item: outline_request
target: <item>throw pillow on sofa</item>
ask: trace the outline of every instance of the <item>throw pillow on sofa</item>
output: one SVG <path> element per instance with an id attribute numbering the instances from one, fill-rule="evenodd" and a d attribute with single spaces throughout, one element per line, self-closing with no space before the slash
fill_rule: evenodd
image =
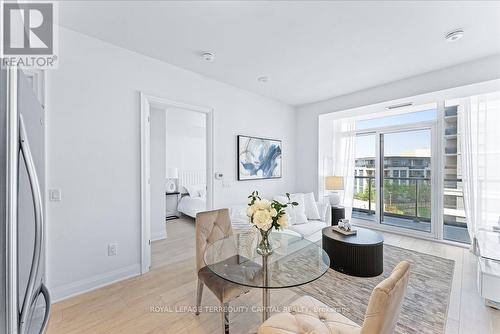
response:
<path id="1" fill-rule="evenodd" d="M 321 218 L 317 204 L 315 200 L 314 195 L 311 191 L 310 193 L 308 193 L 304 194 L 305 213 L 306 215 L 308 220 L 321 220 Z"/>
<path id="2" fill-rule="evenodd" d="M 289 225 L 295 225 L 307 223 L 308 221 L 305 210 L 304 194 L 300 193 L 295 194 L 291 194 L 290 197 L 291 202 L 296 202 L 299 204 L 295 207 L 289 206 L 286 208 L 286 212 L 289 218 Z M 288 201 L 287 196 L 276 196 L 273 198 L 281 203 L 287 203 Z"/>

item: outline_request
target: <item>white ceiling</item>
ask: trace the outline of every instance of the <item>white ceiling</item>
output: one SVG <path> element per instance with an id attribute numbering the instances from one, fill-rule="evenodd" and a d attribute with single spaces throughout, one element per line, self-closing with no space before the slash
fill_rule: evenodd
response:
<path id="1" fill-rule="evenodd" d="M 138 1 L 82 2 L 71 1 L 60 4 L 60 24 L 71 29 L 204 75 L 293 105 L 309 103 L 394 81 L 494 54 L 500 54 L 500 2 L 459 1 L 423 2 L 370 1 L 356 2 L 299 1 L 251 2 Z M 454 43 L 446 43 L 443 36 L 454 28 L 465 28 L 465 38 Z M 200 52 L 206 50 L 216 53 L 215 61 L 209 63 L 201 59 Z M 257 82 L 258 76 L 270 76 L 268 83 Z"/>

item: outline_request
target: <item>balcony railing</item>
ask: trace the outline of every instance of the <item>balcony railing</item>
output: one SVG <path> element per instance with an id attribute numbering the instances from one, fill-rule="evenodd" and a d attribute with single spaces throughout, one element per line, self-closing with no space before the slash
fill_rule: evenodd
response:
<path id="1" fill-rule="evenodd" d="M 384 216 L 400 218 L 421 222 L 430 222 L 431 214 L 431 199 L 430 178 L 420 177 L 384 177 L 383 194 L 384 198 Z M 367 215 L 374 215 L 376 205 L 375 176 L 355 176 L 354 203 L 353 210 Z"/>

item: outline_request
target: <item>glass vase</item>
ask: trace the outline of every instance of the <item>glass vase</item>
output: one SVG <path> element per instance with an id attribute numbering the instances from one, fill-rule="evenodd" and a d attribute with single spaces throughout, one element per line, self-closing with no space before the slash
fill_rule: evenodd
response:
<path id="1" fill-rule="evenodd" d="M 263 256 L 267 256 L 272 254 L 273 252 L 271 244 L 269 241 L 269 236 L 271 232 L 272 228 L 269 228 L 269 229 L 265 231 L 259 229 L 259 230 L 261 234 L 261 240 L 257 246 L 257 250 L 256 248 L 257 253 Z"/>

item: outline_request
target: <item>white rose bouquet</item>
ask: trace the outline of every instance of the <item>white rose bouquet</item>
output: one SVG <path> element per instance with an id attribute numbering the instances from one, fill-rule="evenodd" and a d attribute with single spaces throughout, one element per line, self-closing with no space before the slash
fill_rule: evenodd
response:
<path id="1" fill-rule="evenodd" d="M 271 201 L 260 198 L 258 191 L 253 191 L 252 193 L 248 198 L 250 199 L 247 210 L 247 215 L 250 219 L 251 224 L 255 226 L 260 232 L 262 236 L 262 240 L 257 249 L 258 252 L 263 255 L 270 255 L 272 252 L 268 239 L 269 234 L 273 227 L 277 230 L 286 228 L 288 223 L 288 217 L 284 209 L 290 206 L 297 206 L 299 203 L 290 201 L 290 193 L 285 193 L 288 199 L 288 203 L 281 203 L 275 200 Z"/>

